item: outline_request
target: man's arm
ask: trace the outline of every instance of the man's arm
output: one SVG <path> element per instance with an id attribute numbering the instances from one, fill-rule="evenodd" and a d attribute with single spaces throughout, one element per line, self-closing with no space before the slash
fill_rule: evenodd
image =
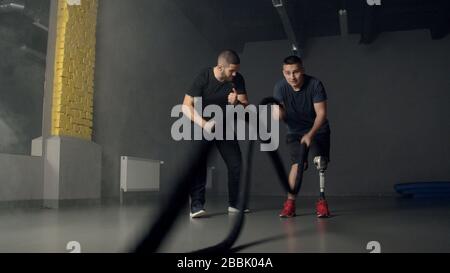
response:
<path id="1" fill-rule="evenodd" d="M 280 121 L 285 121 L 286 119 L 286 113 L 283 96 L 283 93 L 278 84 L 274 86 L 273 98 L 279 103 L 272 106 L 272 115 L 273 119 Z"/>
<path id="2" fill-rule="evenodd" d="M 248 96 L 247 96 L 245 80 L 241 74 L 238 74 L 235 80 L 232 84 L 233 88 L 231 93 L 231 97 L 229 97 L 229 103 L 232 105 L 241 105 L 245 107 L 247 107 L 249 104 Z"/>
<path id="3" fill-rule="evenodd" d="M 275 120 L 285 120 L 286 115 L 285 110 L 283 106 L 284 105 L 273 105 L 272 115 Z"/>
<path id="4" fill-rule="evenodd" d="M 327 101 L 323 101 L 325 102 L 315 103 L 314 106 L 316 114 L 316 118 L 313 126 L 311 130 L 302 138 L 301 143 L 305 143 L 308 147 L 310 146 L 312 141 L 319 130 L 324 124 L 326 122 L 327 118 Z"/>
<path id="5" fill-rule="evenodd" d="M 245 107 L 249 105 L 248 97 L 247 94 L 238 94 L 238 92 L 234 87 L 231 93 L 230 93 L 228 97 L 228 101 L 230 105 L 242 105 Z"/>
<path id="6" fill-rule="evenodd" d="M 247 107 L 249 104 L 248 98 L 247 94 L 241 94 L 243 95 L 238 95 L 237 100 L 238 100 L 238 104 L 240 104 L 244 106 L 245 107 Z"/>
<path id="7" fill-rule="evenodd" d="M 208 131 L 213 127 L 214 123 L 212 122 L 208 122 L 204 119 L 200 115 L 196 110 L 194 107 L 194 98 L 188 95 L 185 95 L 182 110 L 185 116 L 186 116 L 192 121 L 196 124 Z"/>

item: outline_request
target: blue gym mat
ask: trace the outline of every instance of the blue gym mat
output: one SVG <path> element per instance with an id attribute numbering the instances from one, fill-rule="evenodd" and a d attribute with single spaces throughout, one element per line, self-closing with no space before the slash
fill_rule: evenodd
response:
<path id="1" fill-rule="evenodd" d="M 433 181 L 431 182 L 422 182 L 404 183 L 395 185 L 394 188 L 397 193 L 405 197 L 420 198 L 450 198 L 450 181 Z"/>

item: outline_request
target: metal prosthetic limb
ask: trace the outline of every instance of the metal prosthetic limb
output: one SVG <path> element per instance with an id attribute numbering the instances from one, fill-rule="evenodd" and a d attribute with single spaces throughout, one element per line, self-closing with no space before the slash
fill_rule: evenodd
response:
<path id="1" fill-rule="evenodd" d="M 327 158 L 322 156 L 319 156 L 314 158 L 314 164 L 319 172 L 320 176 L 320 197 L 324 199 L 325 199 L 325 172 L 327 169 L 328 164 L 328 160 Z"/>

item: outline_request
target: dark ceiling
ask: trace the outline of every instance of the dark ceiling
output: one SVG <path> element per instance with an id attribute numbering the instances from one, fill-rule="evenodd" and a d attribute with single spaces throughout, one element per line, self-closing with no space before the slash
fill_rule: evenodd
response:
<path id="1" fill-rule="evenodd" d="M 299 47 L 304 47 L 310 37 L 330 36 L 341 35 L 341 25 L 339 10 L 347 10 L 348 34 L 360 34 L 362 44 L 368 44 L 374 42 L 379 34 L 384 32 L 426 29 L 430 29 L 430 39 L 443 39 L 450 31 L 450 0 L 380 0 L 381 4 L 370 6 L 367 0 L 284 0 L 284 8 Z M 230 47 L 242 51 L 245 42 L 288 39 L 280 14 L 273 5 L 272 0 L 174 0 L 184 13 L 216 49 Z"/>

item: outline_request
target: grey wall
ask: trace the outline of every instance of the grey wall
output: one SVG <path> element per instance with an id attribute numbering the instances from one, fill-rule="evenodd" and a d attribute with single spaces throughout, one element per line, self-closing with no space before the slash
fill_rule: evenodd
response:
<path id="1" fill-rule="evenodd" d="M 393 184 L 401 182 L 439 180 L 450 180 L 450 78 L 448 74 L 450 70 L 450 37 L 439 41 L 432 41 L 427 31 L 408 32 L 384 33 L 374 44 L 367 46 L 359 45 L 357 35 L 348 38 L 334 37 L 319 38 L 309 40 L 305 60 L 307 72 L 323 81 L 329 96 L 329 117 L 332 128 L 332 162 L 327 173 L 329 195 L 364 195 L 393 194 Z M 243 72 L 247 79 L 250 94 L 253 102 L 259 102 L 261 98 L 271 95 L 274 83 L 282 77 L 280 63 L 289 52 L 289 46 L 286 41 L 267 42 L 247 44 L 243 56 Z M 263 194 L 280 193 L 278 184 L 271 168 L 267 168 L 268 161 L 264 155 L 256 159 L 254 177 L 254 192 Z M 318 179 L 315 172 L 310 171 L 305 177 L 303 193 L 307 195 L 316 194 L 318 190 Z M 283 144 L 279 151 L 286 153 L 286 148 Z M 281 134 L 285 135 L 285 127 Z"/>
<path id="2" fill-rule="evenodd" d="M 183 165 L 183 160 L 189 160 L 187 152 L 190 146 L 174 142 L 170 136 L 171 123 L 176 120 L 170 117 L 171 107 L 182 103 L 185 92 L 196 75 L 203 67 L 214 64 L 216 55 L 206 41 L 171 1 L 159 0 L 136 0 L 132 1 L 114 0 L 100 1 L 99 11 L 94 124 L 94 141 L 102 146 L 103 151 L 102 162 L 102 194 L 104 198 L 118 197 L 119 190 L 120 156 L 125 155 L 160 160 L 165 162 L 161 171 L 161 187 L 163 191 L 169 187 L 170 177 L 177 173 Z"/>
<path id="3" fill-rule="evenodd" d="M 399 182 L 422 180 L 450 179 L 450 148 L 449 99 L 450 79 L 447 74 L 450 69 L 450 37 L 440 41 L 432 41 L 426 31 L 383 33 L 374 44 L 368 46 L 358 45 L 358 36 L 309 39 L 306 61 L 308 72 L 323 81 L 329 93 L 329 113 L 333 131 L 332 146 L 332 162 L 328 173 L 328 194 L 333 195 L 366 195 L 393 194 L 392 186 Z M 180 102 L 193 78 L 202 67 L 214 64 L 216 54 L 193 26 L 170 1 L 133 1 L 133 5 L 126 1 L 109 0 L 100 2 L 95 101 L 94 140 L 103 147 L 102 193 L 105 198 L 118 196 L 120 155 L 126 155 L 166 161 L 161 173 L 162 191 L 169 189 L 171 179 L 189 159 L 189 145 L 171 141 L 170 128 L 174 119 L 170 118 L 170 109 Z M 280 62 L 290 51 L 286 40 L 247 44 L 242 55 L 242 72 L 246 78 L 251 101 L 256 104 L 264 97 L 271 96 L 274 83 L 282 77 Z M 266 155 L 258 153 L 255 158 L 253 194 L 283 195 Z M 302 195 L 315 195 L 318 190 L 318 177 L 313 170 L 306 175 Z M 211 160 L 218 168 L 217 190 L 226 193 L 226 173 L 223 162 L 216 157 Z M 286 148 L 283 142 L 280 148 L 287 166 Z M 282 140 L 286 129 L 281 128 Z"/>
<path id="4" fill-rule="evenodd" d="M 42 157 L 33 157 L 17 155 L 10 155 L 0 154 L 0 202 L 19 201 L 42 200 L 43 190 L 43 178 Z"/>

